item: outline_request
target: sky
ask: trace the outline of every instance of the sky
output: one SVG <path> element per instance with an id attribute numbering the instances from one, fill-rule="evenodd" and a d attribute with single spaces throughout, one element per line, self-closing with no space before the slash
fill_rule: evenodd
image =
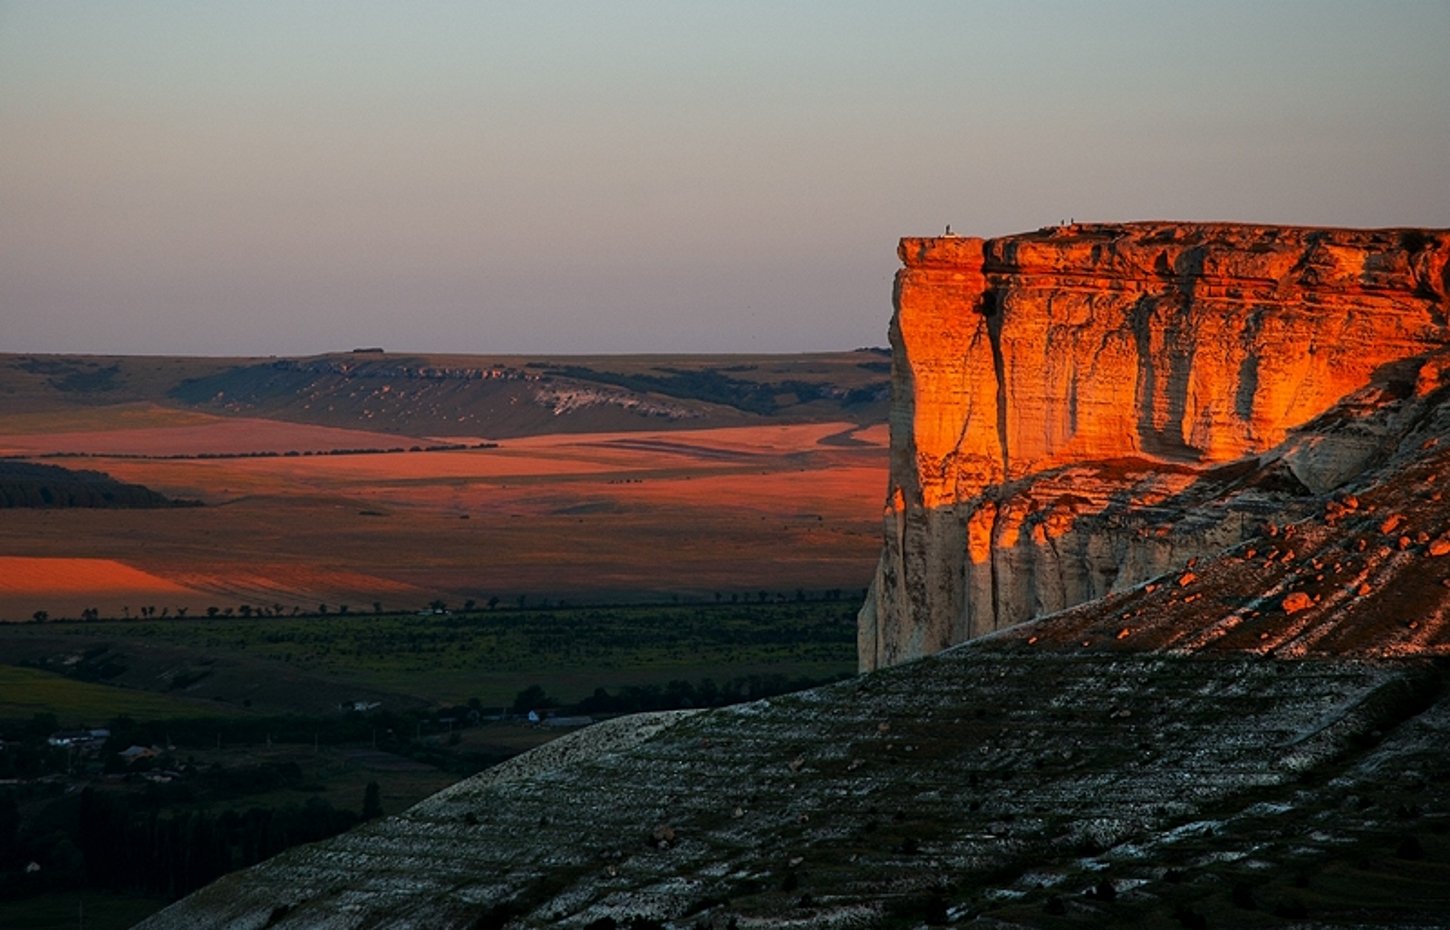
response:
<path id="1" fill-rule="evenodd" d="M 395 350 L 491 354 L 793 352 L 885 345 L 898 238 L 942 232 L 996 236 L 1058 222 L 1175 219 L 1351 226 L 1450 226 L 1450 0 L 1367 2 L 854 2 L 850 1 L 268 2 L 0 0 L 0 351 L 226 355 L 298 355 L 376 345 Z"/>

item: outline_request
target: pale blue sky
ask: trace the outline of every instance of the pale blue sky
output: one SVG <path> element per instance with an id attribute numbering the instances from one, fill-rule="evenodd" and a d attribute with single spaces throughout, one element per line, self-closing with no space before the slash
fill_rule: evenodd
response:
<path id="1" fill-rule="evenodd" d="M 896 239 L 943 229 L 989 236 L 1062 220 L 1227 219 L 1304 224 L 1450 226 L 1450 2 L 709 2 L 395 3 L 0 0 L 0 351 L 299 354 L 377 344 L 396 349 L 492 353 L 798 351 L 884 344 Z"/>

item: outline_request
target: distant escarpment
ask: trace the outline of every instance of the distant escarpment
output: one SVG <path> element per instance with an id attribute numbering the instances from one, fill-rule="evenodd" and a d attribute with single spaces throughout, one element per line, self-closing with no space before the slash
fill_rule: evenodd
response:
<path id="1" fill-rule="evenodd" d="M 1426 440 L 1426 418 L 1443 405 L 1449 361 L 1450 232 L 1409 229 L 1348 230 L 1221 224 L 1137 223 L 1056 227 L 998 239 L 950 237 L 902 239 L 891 334 L 893 353 L 892 459 L 882 559 L 859 626 L 862 669 L 895 664 L 983 634 L 1135 586 L 1319 512 L 1333 495 L 1349 492 Z"/>
<path id="2" fill-rule="evenodd" d="M 323 425 L 441 436 L 480 435 L 499 438 L 546 433 L 733 426 L 772 422 L 881 422 L 890 392 L 886 363 L 875 350 L 790 356 L 567 356 L 555 361 L 541 358 L 399 355 L 367 350 L 302 359 L 255 360 L 209 372 L 176 384 L 167 394 L 168 400 L 218 413 L 267 417 Z"/>

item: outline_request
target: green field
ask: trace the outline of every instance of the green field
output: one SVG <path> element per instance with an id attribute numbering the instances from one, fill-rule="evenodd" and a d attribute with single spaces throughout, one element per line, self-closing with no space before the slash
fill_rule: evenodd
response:
<path id="1" fill-rule="evenodd" d="M 236 712 L 208 703 L 178 697 L 74 680 L 56 673 L 29 668 L 0 665 L 0 718 L 18 719 L 46 713 L 54 714 L 61 726 L 78 726 L 93 722 L 103 722 L 117 716 L 127 716 L 140 720 L 219 716 Z"/>
<path id="2" fill-rule="evenodd" d="M 519 710 L 561 705 L 564 716 L 735 702 L 854 672 L 856 596 L 812 600 L 802 591 L 796 600 L 756 596 L 751 602 L 532 609 L 518 606 L 446 612 L 130 621 L 77 621 L 0 625 L 0 675 L 0 824 L 0 927 L 90 927 L 123 927 L 221 873 L 355 825 L 373 795 L 387 814 L 399 811 L 461 778 L 565 732 L 525 722 Z M 80 751 L 52 748 L 46 739 L 56 727 L 107 726 L 113 733 L 104 747 Z M 137 868 L 104 852 L 121 844 L 166 868 Z M 127 746 L 152 747 L 156 757 L 128 763 L 118 755 Z M 30 860 L 43 864 L 36 881 L 17 870 Z M 109 895 L 102 888 L 124 889 L 134 896 Z"/>
<path id="3" fill-rule="evenodd" d="M 536 683 L 561 702 L 573 703 L 596 690 L 711 679 L 718 684 L 754 675 L 819 680 L 855 671 L 855 598 L 760 603 L 482 610 L 442 614 L 331 615 L 323 617 L 73 622 L 0 626 L 0 650 L 35 666 L 106 684 L 89 685 L 45 675 L 54 690 L 41 693 L 19 684 L 0 692 L 26 713 L 48 709 L 67 719 L 80 719 L 94 707 L 104 718 L 122 712 L 136 717 L 185 716 L 187 707 L 240 707 L 275 713 L 316 713 L 354 696 L 409 704 L 461 704 L 474 699 L 487 707 L 506 705 L 523 689 Z M 142 688 L 168 692 L 146 705 Z M 123 698 L 139 700 L 132 710 L 111 710 Z M 0 716 L 16 716 L 0 701 Z M 175 694 L 200 700 L 180 702 Z"/>

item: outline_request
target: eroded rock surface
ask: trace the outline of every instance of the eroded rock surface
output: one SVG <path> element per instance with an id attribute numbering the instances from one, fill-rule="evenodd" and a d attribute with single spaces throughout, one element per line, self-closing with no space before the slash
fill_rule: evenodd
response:
<path id="1" fill-rule="evenodd" d="M 1182 909 L 1242 916 L 1227 901 L 1232 881 L 1246 881 L 1266 909 L 1313 899 L 1318 926 L 1411 927 L 1450 904 L 1450 893 L 1437 879 L 1450 825 L 1443 746 L 1450 732 L 1444 673 L 1417 661 L 1265 660 L 1239 655 L 1208 657 L 1066 651 L 988 639 L 842 684 L 762 703 L 580 732 L 394 816 L 225 878 L 144 922 L 144 930 L 352 928 L 666 928 L 910 927 L 947 923 L 998 927 L 1089 927 L 1162 925 Z M 1388 854 L 1408 835 L 1430 850 L 1415 873 Z M 1393 875 L 1394 899 L 1376 910 L 1357 897 Z M 1373 855 L 1347 887 L 1333 870 Z M 1328 877 L 1298 890 L 1297 876 L 1328 869 Z"/>
<path id="2" fill-rule="evenodd" d="M 579 732 L 466 781 L 400 814 L 226 877 L 145 921 L 143 929 L 567 928 L 575 930 L 969 926 L 982 928 L 1233 926 L 1408 928 L 1444 926 L 1450 899 L 1450 355 L 1444 346 L 1445 237 L 1389 233 L 1130 226 L 1043 233 L 1013 246 L 964 240 L 907 241 L 898 312 L 892 536 L 878 586 L 877 659 L 885 665 L 970 634 L 972 641 L 821 689 L 729 709 L 623 719 Z M 1041 395 L 1035 420 L 1011 408 L 1054 364 L 1086 365 L 1113 352 L 1114 337 L 1082 335 L 1122 311 L 1121 291 L 1151 314 L 1200 313 L 1194 325 L 1227 332 L 1256 311 L 1256 329 L 1197 343 L 1185 329 L 1140 352 L 1132 320 L 1117 348 L 1182 388 L 1210 361 L 1253 387 L 1221 398 L 1096 374 L 1067 382 L 1074 405 Z M 1146 250 L 1156 237 L 1181 246 L 1161 273 L 1044 291 L 1042 306 L 1080 323 L 1018 338 L 1009 293 L 990 313 L 961 316 L 961 293 L 985 293 L 1002 255 L 1076 282 L 1080 266 L 1159 268 Z M 1343 333 L 1384 313 L 1392 359 L 1373 346 L 1352 354 L 1310 326 L 1289 380 L 1244 372 L 1243 343 L 1301 318 L 1321 282 L 1335 284 Z M 1259 312 L 1224 296 L 1217 318 L 1183 294 L 1224 294 L 1242 288 L 1261 295 Z M 1275 304 L 1259 268 L 1287 269 L 1303 300 Z M 1076 333 L 1102 352 L 1048 352 Z M 1365 258 L 1380 243 L 1399 244 L 1404 260 Z M 980 624 L 977 603 L 990 603 L 1003 630 Z M 1214 252 L 1226 235 L 1240 264 Z M 1302 250 L 1285 267 L 1275 244 Z M 1153 282 L 1179 296 L 1142 296 Z"/>
<path id="3" fill-rule="evenodd" d="M 1450 234 L 1443 231 L 1314 229 L 1220 224 L 1133 224 L 1059 227 L 993 240 L 954 237 L 902 240 L 891 334 L 893 349 L 892 466 L 882 561 L 860 622 L 862 669 L 885 666 L 1138 584 L 1256 535 L 1271 518 L 1285 523 L 1308 514 L 1330 493 L 1382 461 L 1415 426 L 1414 415 L 1442 385 L 1447 365 Z"/>

